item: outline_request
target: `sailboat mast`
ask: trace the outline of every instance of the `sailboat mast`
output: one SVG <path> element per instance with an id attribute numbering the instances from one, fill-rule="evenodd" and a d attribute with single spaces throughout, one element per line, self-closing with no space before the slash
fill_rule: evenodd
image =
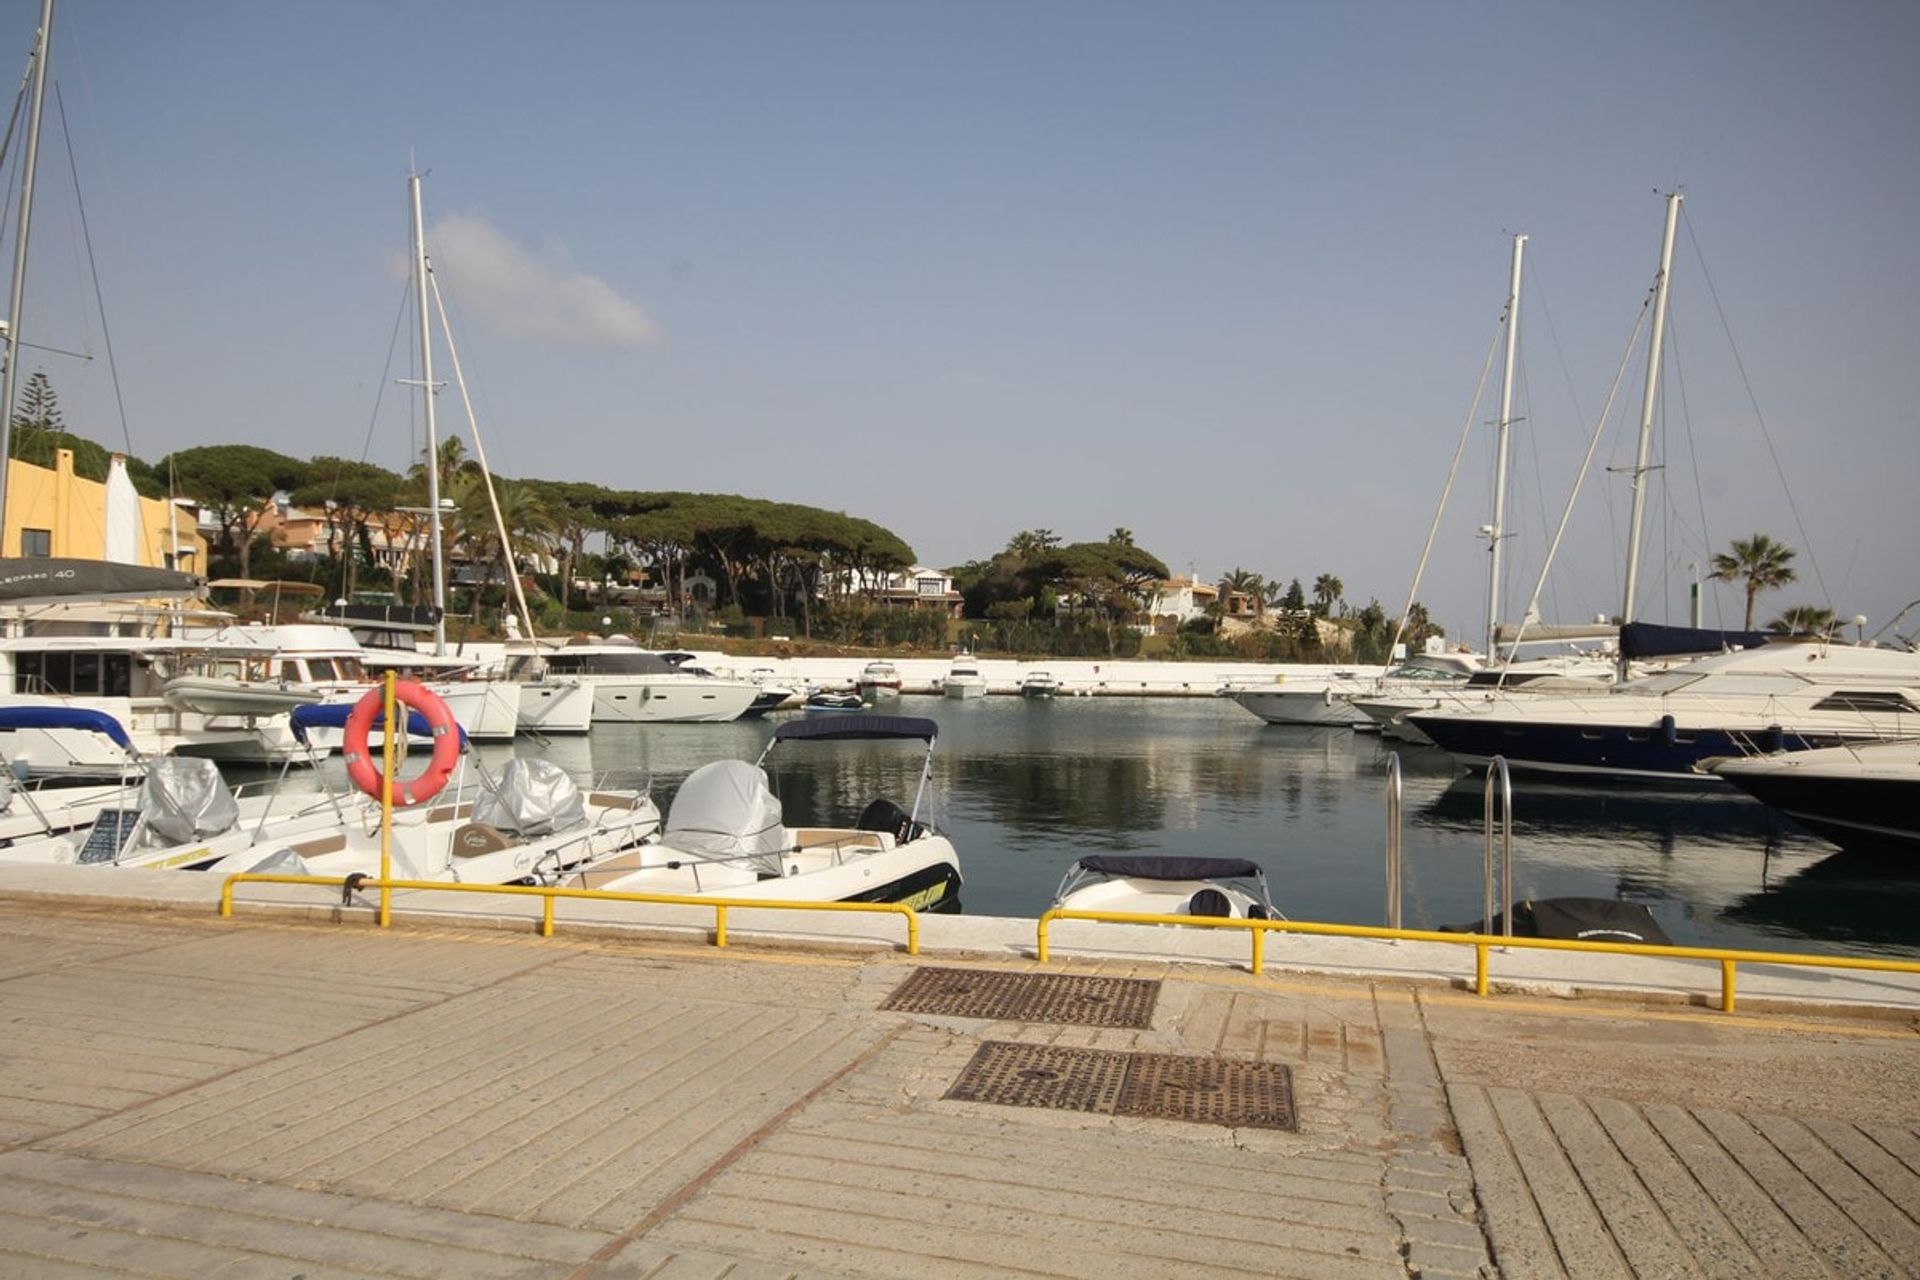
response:
<path id="1" fill-rule="evenodd" d="M 431 331 L 429 315 L 427 264 L 419 173 L 410 173 L 408 183 L 411 204 L 416 296 L 421 354 L 421 384 L 423 394 L 433 597 L 435 610 L 434 651 L 436 656 L 445 654 L 445 610 L 446 600 L 435 409 L 436 388 L 433 380 Z"/>
<path id="2" fill-rule="evenodd" d="M 1664 332 L 1678 216 L 1683 196 L 1674 191 L 1668 195 L 1659 270 L 1656 279 L 1653 317 L 1643 394 L 1643 405 L 1635 466 L 1632 475 L 1632 497 L 1624 595 L 1620 618 L 1622 627 L 1633 621 L 1645 500 L 1645 480 L 1649 469 L 1650 451 L 1664 341 Z"/>
<path id="3" fill-rule="evenodd" d="M 1513 238 L 1509 296 L 1506 309 L 1505 351 L 1499 417 L 1497 422 L 1496 457 L 1491 524 L 1488 528 L 1489 558 L 1488 615 L 1485 651 L 1490 661 L 1496 657 L 1496 635 L 1500 613 L 1501 546 L 1503 538 L 1513 392 L 1516 365 L 1523 258 L 1527 235 L 1517 233 Z"/>
<path id="4" fill-rule="evenodd" d="M 33 205 L 38 146 L 51 44 L 53 0 L 42 0 L 42 11 L 34 55 L 30 112 L 21 193 L 21 202 L 4 339 L 4 371 L 0 373 L 0 538 L 4 538 L 7 479 L 5 472 L 10 455 L 13 412 L 17 384 L 19 337 L 23 309 L 30 223 Z M 0 542 L 0 555 L 7 551 Z"/>

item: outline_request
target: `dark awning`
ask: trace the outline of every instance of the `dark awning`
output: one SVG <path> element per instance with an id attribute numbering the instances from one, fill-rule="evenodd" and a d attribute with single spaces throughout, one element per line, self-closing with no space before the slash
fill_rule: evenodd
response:
<path id="1" fill-rule="evenodd" d="M 1680 627 L 1640 622 L 1634 622 L 1620 628 L 1620 652 L 1628 660 L 1669 656 L 1714 654 L 1737 648 L 1755 648 L 1771 639 L 1767 632 Z"/>
<path id="2" fill-rule="evenodd" d="M 1190 856 L 1162 856 L 1093 855 L 1080 859 L 1076 865 L 1087 871 L 1109 875 L 1168 881 L 1245 878 L 1264 876 L 1260 865 L 1248 859 Z"/>
<path id="3" fill-rule="evenodd" d="M 822 719 L 789 721 L 781 724 L 775 732 L 773 741 L 800 739 L 825 740 L 888 739 L 917 739 L 932 742 L 937 738 L 938 726 L 932 719 L 921 717 L 866 715 L 857 717 L 849 716 Z"/>
<path id="4" fill-rule="evenodd" d="M 196 576 L 172 570 L 102 561 L 61 558 L 0 558 L 0 606 L 63 602 L 81 599 L 138 599 L 191 596 L 201 581 Z"/>

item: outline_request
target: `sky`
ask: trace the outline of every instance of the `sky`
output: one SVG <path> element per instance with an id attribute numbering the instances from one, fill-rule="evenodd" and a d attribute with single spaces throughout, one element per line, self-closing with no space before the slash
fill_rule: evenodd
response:
<path id="1" fill-rule="evenodd" d="M 1550 621 L 1618 612 L 1644 352 L 1627 348 L 1656 269 L 1665 191 L 1685 191 L 1637 612 L 1683 623 L 1691 565 L 1756 531 L 1799 548 L 1800 582 L 1760 601 L 1761 623 L 1789 604 L 1826 604 L 1872 633 L 1920 593 L 1914 490 L 1920 471 L 1920 95 L 1920 7 L 1907 3 L 1354 4 L 1039 2 L 532 3 L 65 0 L 55 18 L 53 79 L 22 328 L 75 430 L 150 459 L 195 443 L 242 442 L 405 467 L 418 440 L 409 330 L 401 330 L 410 166 L 423 172 L 429 244 L 493 467 L 500 474 L 756 496 L 847 511 L 890 527 L 935 567 L 988 557 L 1024 528 L 1092 541 L 1123 527 L 1177 572 L 1341 579 L 1349 601 L 1403 606 L 1463 423 L 1474 423 L 1419 596 L 1454 635 L 1483 633 L 1498 358 L 1479 401 L 1474 393 L 1506 299 L 1511 234 L 1527 234 L 1502 614 L 1524 608 L 1617 370 L 1626 371 L 1541 601 Z M 0 45 L 24 69 L 39 5 L 0 0 Z M 1739 625 L 1741 593 L 1709 584 L 1706 621 Z M 452 391 L 441 394 L 441 431 L 471 436 Z"/>

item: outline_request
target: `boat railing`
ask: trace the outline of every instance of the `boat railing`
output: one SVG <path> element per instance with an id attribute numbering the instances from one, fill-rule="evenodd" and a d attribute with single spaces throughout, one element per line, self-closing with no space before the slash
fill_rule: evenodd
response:
<path id="1" fill-rule="evenodd" d="M 386 900 L 392 890 L 429 891 L 538 897 L 542 899 L 541 937 L 553 937 L 556 901 L 560 899 L 703 907 L 714 910 L 714 946 L 726 947 L 729 909 L 844 912 L 897 915 L 904 919 L 906 930 L 905 954 L 919 955 L 920 928 L 917 910 L 899 903 L 785 900 L 678 894 L 666 894 L 570 888 L 556 885 L 506 885 L 388 879 L 356 875 L 345 878 L 254 873 L 229 874 L 223 883 L 219 913 L 223 917 L 232 917 L 235 885 L 242 883 L 318 885 L 342 892 L 348 898 L 356 891 L 379 890 L 383 899 L 377 922 L 383 927 L 390 923 Z"/>
<path id="2" fill-rule="evenodd" d="M 1512 822 L 1512 786 L 1508 765 L 1503 756 L 1494 756 L 1489 763 L 1483 788 L 1483 904 L 1482 929 L 1492 931 L 1496 902 L 1510 905 L 1513 883 Z M 1498 898 L 1496 894 L 1494 854 L 1496 797 L 1502 850 Z M 1512 911 L 1503 907 L 1503 935 L 1510 938 L 1513 931 Z"/>
<path id="3" fill-rule="evenodd" d="M 1402 871 L 1403 867 L 1402 824 L 1403 787 L 1400 756 L 1396 751 L 1388 754 L 1386 777 L 1385 880 L 1385 919 L 1387 927 L 1398 929 L 1402 923 Z"/>

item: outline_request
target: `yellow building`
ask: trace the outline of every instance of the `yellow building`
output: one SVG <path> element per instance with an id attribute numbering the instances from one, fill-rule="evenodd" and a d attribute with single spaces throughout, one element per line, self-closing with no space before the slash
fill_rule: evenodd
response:
<path id="1" fill-rule="evenodd" d="M 204 572 L 208 545 L 199 532 L 194 512 L 167 501 L 135 495 L 121 456 L 115 454 L 106 484 L 75 475 L 73 450 L 57 449 L 52 470 L 12 458 L 7 462 L 4 536 L 0 538 L 0 555 L 105 560 Z M 118 545 L 109 553 L 110 535 Z M 108 518 L 111 504 L 116 518 Z"/>

